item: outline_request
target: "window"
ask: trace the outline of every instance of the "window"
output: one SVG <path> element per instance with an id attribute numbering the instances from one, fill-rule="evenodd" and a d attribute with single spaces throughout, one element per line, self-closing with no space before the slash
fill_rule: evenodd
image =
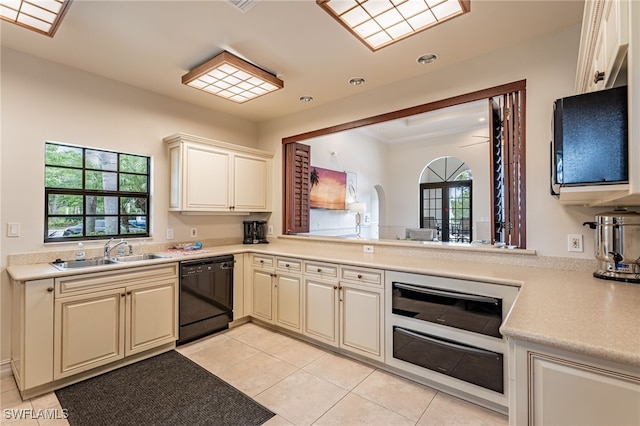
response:
<path id="1" fill-rule="evenodd" d="M 150 157 L 47 142 L 45 146 L 45 242 L 100 239 L 115 237 L 149 237 L 149 211 Z"/>

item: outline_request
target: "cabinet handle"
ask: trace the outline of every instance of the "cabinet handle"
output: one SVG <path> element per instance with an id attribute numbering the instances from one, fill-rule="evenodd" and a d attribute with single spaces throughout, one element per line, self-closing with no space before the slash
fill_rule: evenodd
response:
<path id="1" fill-rule="evenodd" d="M 54 290 L 54 288 L 52 287 L 48 287 L 47 290 L 47 292 L 53 292 Z"/>
<path id="2" fill-rule="evenodd" d="M 121 293 L 121 297 L 125 297 L 127 295 L 125 293 Z"/>
<path id="3" fill-rule="evenodd" d="M 259 262 L 262 264 L 264 263 L 264 260 L 261 259 Z"/>
<path id="4" fill-rule="evenodd" d="M 285 263 L 285 267 L 288 268 L 291 266 L 287 263 L 286 265 Z"/>
<path id="5" fill-rule="evenodd" d="M 594 84 L 596 84 L 601 81 L 604 80 L 605 74 L 605 72 L 601 72 L 596 70 L 596 71 L 594 74 L 594 81 L 593 79 Z"/>
<path id="6" fill-rule="evenodd" d="M 125 294 L 130 295 L 133 293 L 130 291 L 129 291 Z"/>
<path id="7" fill-rule="evenodd" d="M 338 288 L 338 286 L 334 286 L 334 290 L 337 290 Z"/>
<path id="8" fill-rule="evenodd" d="M 321 267 L 320 269 L 319 267 L 317 270 L 318 273 L 321 273 L 322 271 Z"/>
<path id="9" fill-rule="evenodd" d="M 362 279 L 362 275 L 360 274 L 358 274 L 357 277 L 358 279 Z"/>

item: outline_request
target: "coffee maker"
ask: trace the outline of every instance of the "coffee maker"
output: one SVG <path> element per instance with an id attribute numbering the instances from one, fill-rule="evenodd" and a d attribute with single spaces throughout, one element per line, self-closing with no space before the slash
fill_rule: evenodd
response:
<path id="1" fill-rule="evenodd" d="M 267 222 L 263 220 L 259 220 L 255 221 L 243 221 L 244 229 L 244 233 L 243 244 L 261 244 L 268 243 L 266 236 L 266 230 Z"/>

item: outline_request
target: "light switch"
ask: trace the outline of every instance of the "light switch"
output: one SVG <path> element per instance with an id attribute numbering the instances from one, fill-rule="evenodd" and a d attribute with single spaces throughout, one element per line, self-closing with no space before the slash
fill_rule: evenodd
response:
<path id="1" fill-rule="evenodd" d="M 7 236 L 10 237 L 19 237 L 20 235 L 20 223 L 7 223 Z"/>

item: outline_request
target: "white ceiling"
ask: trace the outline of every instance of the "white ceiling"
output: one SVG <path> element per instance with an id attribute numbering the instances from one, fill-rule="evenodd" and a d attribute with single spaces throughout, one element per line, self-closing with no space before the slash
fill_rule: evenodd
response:
<path id="1" fill-rule="evenodd" d="M 471 0 L 471 12 L 376 52 L 371 51 L 336 22 L 312 0 L 261 0 L 244 14 L 223 0 L 185 1 L 114 1 L 74 0 L 53 39 L 2 21 L 0 29 L 2 47 L 7 47 L 219 112 L 224 112 L 256 122 L 284 116 L 425 73 L 471 57 L 509 46 L 581 23 L 584 0 L 553 1 L 545 0 Z M 223 51 L 227 50 L 277 75 L 284 80 L 284 89 L 241 105 L 182 85 L 181 77 L 194 67 Z M 439 54 L 439 60 L 429 65 L 417 65 L 416 58 L 430 51 Z M 367 82 L 361 86 L 350 86 L 347 81 L 353 77 L 363 77 Z M 314 101 L 306 104 L 299 101 L 300 96 L 314 96 Z"/>

